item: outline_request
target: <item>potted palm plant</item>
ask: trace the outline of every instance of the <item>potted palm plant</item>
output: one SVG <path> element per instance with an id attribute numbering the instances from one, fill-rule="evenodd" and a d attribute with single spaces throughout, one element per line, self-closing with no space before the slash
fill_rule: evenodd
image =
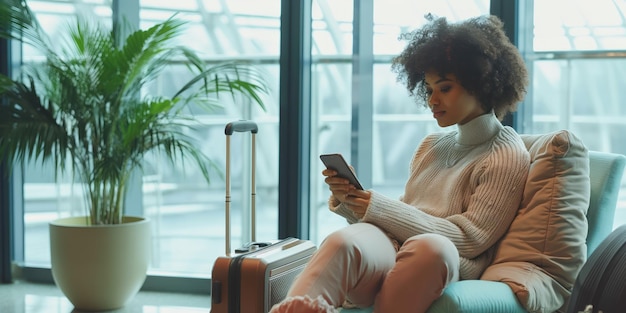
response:
<path id="1" fill-rule="evenodd" d="M 124 200 L 130 176 L 141 169 L 144 156 L 157 151 L 173 162 L 192 160 L 208 182 L 211 162 L 187 133 L 195 125 L 186 108 L 216 102 L 221 94 L 238 95 L 263 107 L 262 95 L 267 89 L 258 72 L 251 67 L 233 63 L 207 67 L 194 51 L 174 43 L 185 23 L 173 17 L 144 30 L 129 30 L 123 33 L 123 25 L 114 25 L 112 30 L 80 17 L 69 25 L 64 44 L 52 43 L 24 1 L 8 0 L 0 3 L 0 37 L 19 41 L 40 50 L 45 57 L 43 62 L 23 68 L 18 80 L 0 74 L 0 156 L 10 160 L 27 161 L 34 160 L 52 164 L 58 172 L 69 172 L 85 191 L 86 216 L 63 218 L 50 223 L 52 272 L 55 282 L 77 309 L 92 310 L 106 310 L 124 306 L 140 288 L 146 276 L 150 252 L 150 229 L 147 219 L 125 215 Z M 145 87 L 174 61 L 186 63 L 191 78 L 172 96 L 156 96 L 145 93 Z"/>

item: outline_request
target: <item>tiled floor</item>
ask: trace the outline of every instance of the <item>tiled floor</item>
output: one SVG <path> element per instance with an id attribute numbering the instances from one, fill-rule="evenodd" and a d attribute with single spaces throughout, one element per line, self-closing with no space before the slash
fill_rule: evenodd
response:
<path id="1" fill-rule="evenodd" d="M 78 310 L 75 310 L 71 303 L 65 298 L 61 292 L 55 285 L 30 283 L 18 281 L 12 284 L 0 284 L 0 313 L 82 313 Z M 208 295 L 181 294 L 177 293 L 145 292 L 142 291 L 135 296 L 128 305 L 123 308 L 106 313 L 209 313 L 211 301 Z"/>

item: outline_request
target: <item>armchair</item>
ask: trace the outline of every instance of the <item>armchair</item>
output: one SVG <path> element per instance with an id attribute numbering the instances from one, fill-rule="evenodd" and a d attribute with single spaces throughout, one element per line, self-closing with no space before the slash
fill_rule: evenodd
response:
<path id="1" fill-rule="evenodd" d="M 499 249 L 504 250 L 508 240 L 523 239 L 527 234 L 518 235 L 515 239 L 516 224 L 524 224 L 525 232 L 539 233 L 550 240 L 556 235 L 563 235 L 577 244 L 576 251 L 571 252 L 578 261 L 564 266 L 574 266 L 579 267 L 601 242 L 612 231 L 617 200 L 626 161 L 626 156 L 587 150 L 580 140 L 566 130 L 539 135 L 521 135 L 531 155 L 531 169 L 529 173 L 529 181 L 536 180 L 532 185 L 527 185 L 524 197 L 540 197 L 549 190 L 550 198 L 541 200 L 525 199 L 519 213 Z M 490 272 L 480 280 L 468 280 L 451 283 L 444 291 L 442 296 L 430 306 L 428 313 L 450 313 L 454 312 L 473 313 L 527 313 L 529 307 L 542 301 L 533 300 L 533 287 L 523 288 L 511 288 L 521 284 L 510 281 L 510 277 L 498 278 L 502 271 L 498 271 L 495 263 L 496 270 Z M 499 250 L 495 260 L 505 264 L 512 259 L 517 262 L 546 264 L 545 262 L 561 262 L 563 255 L 550 255 L 558 252 L 542 250 L 519 254 L 518 261 Z M 364 309 L 342 309 L 341 313 L 372 313 L 372 308 Z M 544 309 L 530 309 L 534 312 L 555 311 L 560 308 Z M 574 277 L 566 277 L 564 285 L 573 284 Z M 564 215 L 572 215 L 570 220 L 558 221 Z M 551 173 L 567 177 L 546 178 Z M 528 196 L 529 190 L 534 188 L 537 192 Z M 527 225 L 533 225 L 534 230 L 529 230 Z M 579 228 L 572 232 L 572 226 Z M 558 301 L 550 305 L 559 305 Z M 539 180 L 535 176 L 542 176 Z"/>

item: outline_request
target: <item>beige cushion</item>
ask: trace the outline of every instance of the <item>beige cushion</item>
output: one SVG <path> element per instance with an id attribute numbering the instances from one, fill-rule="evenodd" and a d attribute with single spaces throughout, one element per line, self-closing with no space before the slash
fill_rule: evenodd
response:
<path id="1" fill-rule="evenodd" d="M 520 209 L 509 230 L 499 244 L 493 263 L 483 274 L 482 279 L 505 282 L 511 287 L 519 300 L 531 312 L 552 312 L 566 305 L 575 279 L 586 258 L 586 243 L 587 225 L 586 214 L 589 204 L 590 189 L 588 152 L 582 141 L 569 132 L 564 130 L 542 135 L 521 135 L 531 155 L 531 165 Z"/>

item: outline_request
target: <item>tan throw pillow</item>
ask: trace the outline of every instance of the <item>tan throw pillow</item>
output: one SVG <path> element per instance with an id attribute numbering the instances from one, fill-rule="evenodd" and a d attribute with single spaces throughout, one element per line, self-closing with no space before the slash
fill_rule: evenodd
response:
<path id="1" fill-rule="evenodd" d="M 521 135 L 531 155 L 531 164 L 522 202 L 519 211 L 510 228 L 499 244 L 493 263 L 483 274 L 481 279 L 505 282 L 511 287 L 522 304 L 531 312 L 553 312 L 566 304 L 576 277 L 586 259 L 587 210 L 589 205 L 590 189 L 588 152 L 582 141 L 566 130 L 540 135 Z"/>

